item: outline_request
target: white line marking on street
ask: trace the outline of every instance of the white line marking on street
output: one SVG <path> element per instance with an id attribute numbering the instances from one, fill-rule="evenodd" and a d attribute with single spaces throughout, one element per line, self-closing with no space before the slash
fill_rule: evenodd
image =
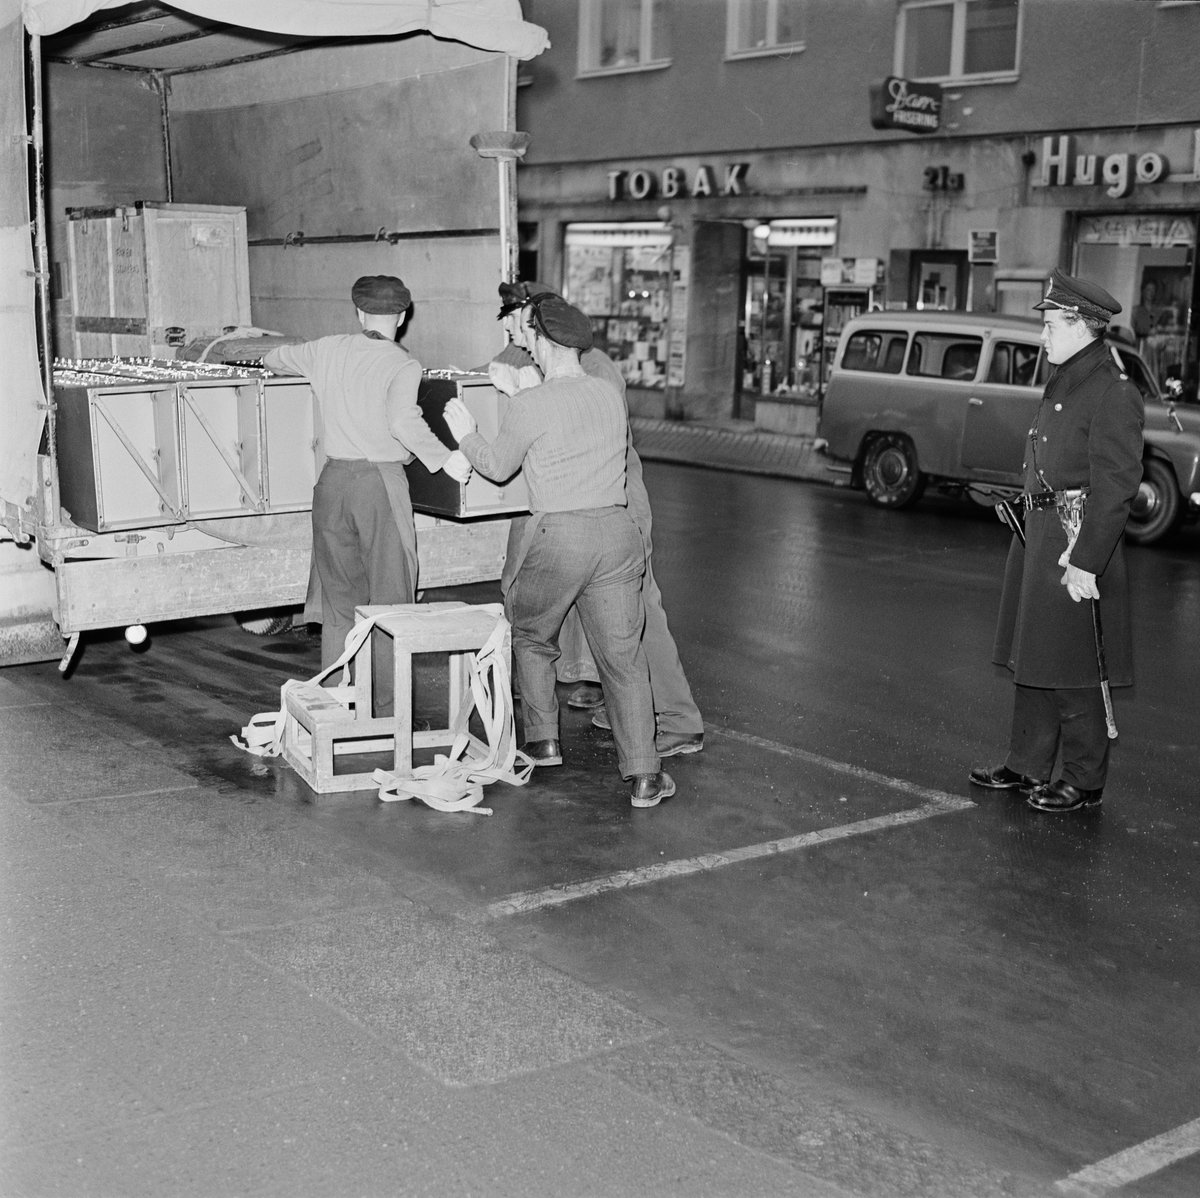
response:
<path id="1" fill-rule="evenodd" d="M 66 797 L 62 798 L 26 799 L 31 805 L 40 807 L 91 802 L 109 801 L 148 797 L 167 794 L 189 792 L 200 788 L 201 784 L 198 782 L 184 785 L 158 788 L 142 791 Z"/>
<path id="2" fill-rule="evenodd" d="M 877 783 L 928 800 L 949 800 L 963 803 L 967 806 L 975 806 L 972 802 L 959 799 L 944 792 L 930 789 L 858 766 L 746 733 L 716 725 L 706 724 L 705 731 L 755 747 L 807 762 L 864 781 Z"/>
<path id="3" fill-rule="evenodd" d="M 1098 1161 L 1054 1184 L 1060 1193 L 1080 1198 L 1093 1198 L 1159 1171 L 1180 1160 L 1200 1152 L 1200 1118 Z"/>
<path id="4" fill-rule="evenodd" d="M 494 919 L 531 912 L 612 891 L 631 888 L 716 869 L 746 861 L 795 851 L 838 840 L 918 822 L 935 816 L 974 807 L 971 801 L 943 794 L 919 807 L 852 823 L 734 849 L 627 870 L 577 883 L 563 884 L 511 895 L 490 904 L 480 913 L 484 919 Z"/>

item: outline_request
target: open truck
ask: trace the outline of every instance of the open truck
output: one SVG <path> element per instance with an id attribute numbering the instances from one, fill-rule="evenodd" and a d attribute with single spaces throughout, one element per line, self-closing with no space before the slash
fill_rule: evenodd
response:
<path id="1" fill-rule="evenodd" d="M 360 274 L 400 274 L 416 299 L 404 345 L 429 369 L 469 368 L 489 359 L 503 342 L 495 316 L 498 282 L 516 276 L 515 165 L 523 140 L 514 130 L 517 62 L 546 48 L 545 31 L 524 21 L 517 0 L 396 0 L 366 5 L 350 0 L 184 0 L 172 5 L 73 0 L 0 0 L 0 627 L 0 665 L 61 658 L 64 669 L 83 632 L 205 615 L 285 609 L 305 602 L 312 549 L 306 480 L 315 477 L 306 428 L 283 403 L 288 392 L 247 371 L 222 379 L 220 369 L 164 363 L 188 344 L 248 326 L 306 339 L 356 328 L 347 289 Z M 417 514 L 421 588 L 497 578 L 503 562 L 509 520 L 500 516 L 458 520 Z M 220 453 L 212 425 L 226 392 L 229 419 L 264 435 L 257 449 Z M 204 279 L 207 264 L 237 256 L 225 315 Z M 54 356 L 97 359 L 95 372 L 55 372 Z M 233 475 L 238 502 L 228 511 L 193 499 L 227 490 Z M 155 500 L 111 516 L 137 486 Z M 199 422 L 191 458 L 185 443 L 188 421 Z M 105 378 L 104 358 L 129 363 Z M 149 441 L 140 449 L 133 429 L 141 419 Z M 169 461 L 191 474 L 180 485 Z"/>

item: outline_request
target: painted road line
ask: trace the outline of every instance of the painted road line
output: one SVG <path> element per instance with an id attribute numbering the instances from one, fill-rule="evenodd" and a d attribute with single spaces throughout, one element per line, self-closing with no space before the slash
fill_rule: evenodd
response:
<path id="1" fill-rule="evenodd" d="M 852 823 L 725 851 L 646 866 L 574 883 L 557 885 L 511 895 L 487 905 L 480 914 L 483 919 L 494 919 L 523 914 L 617 890 L 622 890 L 709 871 L 747 861 L 805 849 L 826 843 L 918 822 L 939 815 L 975 807 L 970 800 L 939 794 L 922 806 Z"/>
<path id="2" fill-rule="evenodd" d="M 945 792 L 930 789 L 858 766 L 746 733 L 713 724 L 705 724 L 705 731 L 738 742 L 820 766 L 831 771 L 841 773 L 861 781 L 877 783 L 930 801 L 947 800 L 964 802 L 966 806 L 974 806 L 971 802 L 957 799 Z"/>
<path id="3" fill-rule="evenodd" d="M 1054 1184 L 1058 1192 L 1078 1198 L 1094 1198 L 1157 1172 L 1182 1159 L 1200 1153 L 1200 1118 L 1097 1162 Z"/>

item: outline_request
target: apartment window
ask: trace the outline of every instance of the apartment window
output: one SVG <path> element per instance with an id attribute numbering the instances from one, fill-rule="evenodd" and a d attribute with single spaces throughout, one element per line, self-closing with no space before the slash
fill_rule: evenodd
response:
<path id="1" fill-rule="evenodd" d="M 669 0 L 580 0 L 579 74 L 611 73 L 659 68 L 669 65 L 670 55 L 668 36 Z"/>
<path id="2" fill-rule="evenodd" d="M 1018 60 L 1020 0 L 912 0 L 901 7 L 898 21 L 895 60 L 895 73 L 910 79 L 968 82 L 1012 78 L 1016 76 Z"/>
<path id="3" fill-rule="evenodd" d="M 727 0 L 727 56 L 734 57 L 794 52 L 804 48 L 804 19 L 807 0 Z"/>

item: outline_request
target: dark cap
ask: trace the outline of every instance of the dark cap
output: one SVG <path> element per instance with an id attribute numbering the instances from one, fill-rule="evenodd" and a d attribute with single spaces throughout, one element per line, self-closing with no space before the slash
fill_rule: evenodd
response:
<path id="1" fill-rule="evenodd" d="M 581 311 L 553 292 L 547 291 L 532 297 L 529 302 L 532 312 L 533 325 L 537 331 L 551 341 L 565 347 L 586 351 L 593 346 L 593 334 L 591 320 Z"/>
<path id="2" fill-rule="evenodd" d="M 392 276 L 362 276 L 354 283 L 350 293 L 352 301 L 358 310 L 371 315 L 397 315 L 406 311 L 411 304 L 411 294 L 400 278 Z"/>
<path id="3" fill-rule="evenodd" d="M 527 281 L 525 282 L 503 282 L 498 286 L 501 306 L 497 319 L 501 319 L 528 304 L 533 296 L 547 293 L 554 294 L 554 289 L 545 284 L 537 281 Z"/>
<path id="4" fill-rule="evenodd" d="M 1091 282 L 1066 275 L 1062 271 L 1054 269 L 1046 294 L 1041 302 L 1032 307 L 1039 311 L 1057 309 L 1070 311 L 1107 322 L 1122 311 L 1122 305 L 1100 286 Z"/>

